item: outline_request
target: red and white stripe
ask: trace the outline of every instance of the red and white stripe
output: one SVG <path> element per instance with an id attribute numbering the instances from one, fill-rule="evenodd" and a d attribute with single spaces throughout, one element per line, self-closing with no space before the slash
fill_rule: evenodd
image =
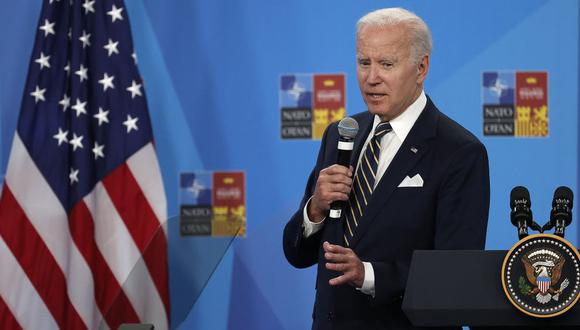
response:
<path id="1" fill-rule="evenodd" d="M 538 279 L 538 287 L 541 293 L 544 294 L 549 290 L 551 284 L 551 280 L 550 279 L 542 278 L 543 279 Z"/>
<path id="2" fill-rule="evenodd" d="M 157 329 L 168 329 L 169 304 L 167 262 L 167 241 L 164 227 L 166 219 L 166 202 L 160 173 L 153 145 L 149 144 L 133 155 L 129 160 L 111 173 L 67 213 L 36 166 L 18 135 L 16 133 L 0 202 L 0 328 L 49 329 L 117 328 L 121 323 L 132 322 L 153 323 Z"/>

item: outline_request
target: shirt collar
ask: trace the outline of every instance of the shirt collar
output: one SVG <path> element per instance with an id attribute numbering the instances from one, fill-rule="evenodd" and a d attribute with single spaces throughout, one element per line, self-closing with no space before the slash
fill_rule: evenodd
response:
<path id="1" fill-rule="evenodd" d="M 396 136 L 402 141 L 404 141 L 414 124 L 422 112 L 426 105 L 427 99 L 423 90 L 419 97 L 404 111 L 398 116 L 390 121 L 389 122 Z M 377 115 L 374 116 L 373 128 L 371 132 L 373 132 L 376 127 L 381 121 L 380 117 Z"/>

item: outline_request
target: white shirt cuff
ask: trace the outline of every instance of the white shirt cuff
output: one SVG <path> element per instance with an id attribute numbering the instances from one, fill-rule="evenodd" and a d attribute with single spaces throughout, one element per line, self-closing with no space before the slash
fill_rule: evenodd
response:
<path id="1" fill-rule="evenodd" d="M 303 210 L 303 225 L 304 229 L 303 234 L 305 238 L 307 238 L 319 231 L 323 228 L 325 218 L 323 218 L 321 222 L 317 223 L 310 221 L 310 220 L 307 213 L 308 206 L 312 197 L 310 197 Z"/>
<path id="2" fill-rule="evenodd" d="M 363 262 L 364 270 L 365 270 L 363 284 L 361 288 L 356 289 L 366 294 L 371 295 L 374 299 L 375 295 L 375 281 L 374 270 L 371 263 L 369 262 Z"/>

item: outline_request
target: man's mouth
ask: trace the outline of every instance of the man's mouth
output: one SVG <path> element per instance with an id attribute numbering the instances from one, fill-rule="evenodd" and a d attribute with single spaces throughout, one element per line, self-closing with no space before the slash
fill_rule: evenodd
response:
<path id="1" fill-rule="evenodd" d="M 366 93 L 367 97 L 372 100 L 378 100 L 385 96 L 387 94 L 381 93 Z"/>

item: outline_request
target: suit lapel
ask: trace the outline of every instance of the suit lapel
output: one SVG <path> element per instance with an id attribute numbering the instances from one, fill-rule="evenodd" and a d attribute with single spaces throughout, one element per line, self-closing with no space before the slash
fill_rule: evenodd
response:
<path id="1" fill-rule="evenodd" d="M 423 157 L 427 153 L 429 146 L 428 140 L 435 136 L 436 127 L 438 116 L 438 111 L 428 97 L 427 105 L 419 117 L 382 177 L 379 183 L 375 189 L 350 245 L 354 247 L 371 227 L 372 223 L 403 179 L 410 174 L 409 172 Z"/>

